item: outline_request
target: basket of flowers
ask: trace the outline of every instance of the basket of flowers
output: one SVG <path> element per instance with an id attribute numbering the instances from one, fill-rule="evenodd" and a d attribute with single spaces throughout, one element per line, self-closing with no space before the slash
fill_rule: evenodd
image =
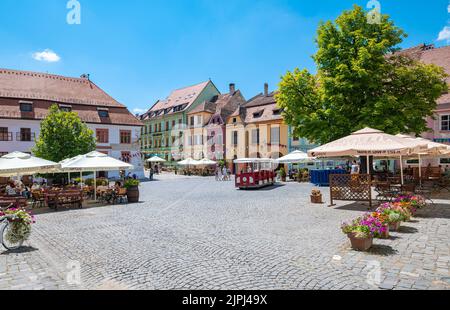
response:
<path id="1" fill-rule="evenodd" d="M 372 246 L 374 237 L 380 238 L 388 233 L 388 226 L 383 222 L 383 218 L 373 213 L 368 213 L 350 222 L 344 222 L 341 227 L 343 233 L 347 234 L 348 238 L 350 239 L 351 245 L 354 250 L 361 251 L 365 251 L 369 250 Z"/>
<path id="2" fill-rule="evenodd" d="M 389 225 L 389 231 L 398 231 L 401 225 L 401 221 L 405 221 L 410 217 L 406 210 L 397 204 L 385 203 L 380 206 L 376 211 L 380 213 L 385 215 L 387 217 L 387 221 Z"/>
<path id="3" fill-rule="evenodd" d="M 418 210 L 424 208 L 428 205 L 427 204 L 424 197 L 419 195 L 406 195 L 398 197 L 395 201 L 395 203 L 397 203 L 403 208 L 408 210 L 412 217 L 416 215 Z"/>
<path id="4" fill-rule="evenodd" d="M 31 227 L 35 222 L 35 218 L 33 215 L 22 208 L 11 208 L 4 211 L 0 214 L 0 217 L 3 216 L 8 220 L 9 226 L 4 237 L 9 242 L 13 244 L 21 243 L 29 238 L 31 234 Z"/>

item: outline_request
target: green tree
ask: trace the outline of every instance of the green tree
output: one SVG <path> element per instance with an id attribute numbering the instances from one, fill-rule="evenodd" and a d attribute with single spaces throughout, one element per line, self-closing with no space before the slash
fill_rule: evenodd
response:
<path id="1" fill-rule="evenodd" d="M 279 106 L 283 108 L 286 122 L 294 127 L 294 135 L 306 138 L 315 143 L 326 143 L 342 137 L 367 126 L 393 134 L 402 133 L 414 133 L 418 135 L 428 130 L 425 118 L 432 115 L 436 107 L 436 101 L 448 87 L 445 81 L 446 74 L 443 69 L 434 65 L 427 65 L 395 53 L 406 35 L 400 28 L 396 27 L 387 15 L 382 15 L 380 24 L 368 24 L 367 15 L 361 7 L 355 6 L 352 10 L 344 12 L 334 23 L 330 21 L 320 24 L 316 41 L 319 49 L 313 58 L 317 65 L 317 74 L 312 74 L 306 70 L 296 69 L 282 77 L 276 99 Z"/>
<path id="2" fill-rule="evenodd" d="M 96 142 L 92 130 L 88 128 L 86 124 L 82 122 L 76 113 L 72 112 L 66 112 L 59 109 L 57 105 L 52 105 L 48 116 L 41 122 L 40 131 L 40 135 L 33 150 L 34 154 L 39 157 L 56 162 L 79 155 L 88 153 L 96 149 Z"/>

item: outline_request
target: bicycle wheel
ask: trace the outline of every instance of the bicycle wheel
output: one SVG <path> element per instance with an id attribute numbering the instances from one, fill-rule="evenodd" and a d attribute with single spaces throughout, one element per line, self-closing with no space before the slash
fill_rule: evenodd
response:
<path id="1" fill-rule="evenodd" d="M 2 241 L 3 246 L 8 250 L 16 250 L 21 247 L 24 241 L 24 240 L 19 238 L 15 238 L 15 235 L 11 225 L 6 220 L 0 229 L 0 234 Z M 12 237 L 10 236 L 14 237 L 10 239 L 12 239 L 21 240 L 14 243 L 15 242 L 10 242 L 7 237 Z"/>

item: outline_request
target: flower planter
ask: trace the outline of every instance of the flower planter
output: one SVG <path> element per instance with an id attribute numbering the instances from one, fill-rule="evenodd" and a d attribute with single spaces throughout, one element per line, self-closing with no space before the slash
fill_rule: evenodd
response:
<path id="1" fill-rule="evenodd" d="M 322 196 L 323 195 L 311 195 L 311 203 L 317 204 L 321 204 L 323 203 Z"/>
<path id="2" fill-rule="evenodd" d="M 386 226 L 386 231 L 381 234 L 380 239 L 389 239 L 390 237 L 389 233 L 390 231 L 389 226 Z"/>
<path id="3" fill-rule="evenodd" d="M 127 189 L 127 199 L 129 203 L 135 203 L 139 202 L 139 198 L 140 194 L 139 191 L 139 187 L 137 186 L 132 186 L 128 188 Z"/>
<path id="4" fill-rule="evenodd" d="M 398 231 L 401 225 L 401 222 L 397 222 L 395 223 L 390 223 L 389 226 L 389 231 L 394 231 L 394 232 Z"/>
<path id="5" fill-rule="evenodd" d="M 370 249 L 372 247 L 373 243 L 373 239 L 372 237 L 368 238 L 359 238 L 355 237 L 355 234 L 351 233 L 347 235 L 349 238 L 351 243 L 352 249 L 359 251 L 366 251 Z"/>

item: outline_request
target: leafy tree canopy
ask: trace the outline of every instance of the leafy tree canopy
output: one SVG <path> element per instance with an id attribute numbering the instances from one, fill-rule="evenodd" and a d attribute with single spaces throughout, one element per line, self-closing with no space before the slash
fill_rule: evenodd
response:
<path id="1" fill-rule="evenodd" d="M 34 154 L 39 157 L 56 162 L 79 155 L 88 153 L 96 149 L 96 142 L 93 131 L 84 123 L 81 120 L 75 112 L 66 112 L 59 109 L 57 105 L 52 105 L 49 114 L 41 123 L 41 128 L 40 135 L 33 150 Z"/>
<path id="2" fill-rule="evenodd" d="M 428 130 L 425 118 L 432 115 L 436 107 L 436 101 L 448 87 L 445 81 L 446 74 L 443 69 L 434 65 L 427 65 L 395 53 L 406 35 L 400 28 L 396 27 L 387 15 L 382 15 L 380 24 L 369 24 L 364 10 L 359 6 L 355 6 L 352 10 L 344 12 L 334 23 L 330 21 L 320 24 L 316 41 L 319 49 L 313 58 L 317 65 L 317 74 L 312 74 L 306 70 L 296 69 L 282 77 L 277 98 L 278 105 L 283 108 L 286 122 L 293 127 L 295 136 L 306 138 L 315 143 L 326 143 L 345 136 L 365 127 L 372 127 L 392 134 L 403 133 L 414 133 L 418 135 Z"/>

